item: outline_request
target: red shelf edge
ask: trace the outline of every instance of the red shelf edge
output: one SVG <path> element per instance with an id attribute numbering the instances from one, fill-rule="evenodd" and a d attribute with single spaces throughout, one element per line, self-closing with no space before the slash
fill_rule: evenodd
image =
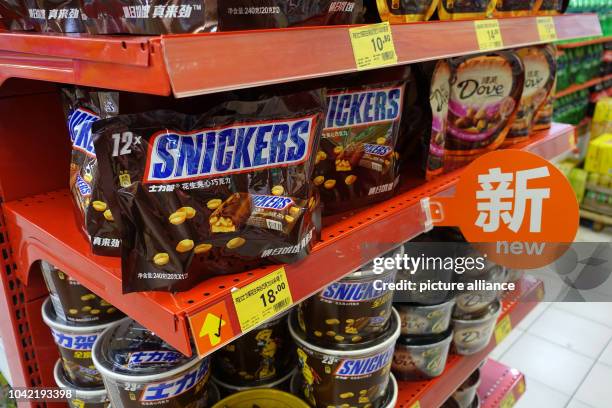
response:
<path id="1" fill-rule="evenodd" d="M 284 29 L 141 37 L 36 34 L 32 33 L 0 33 L 0 81 L 14 77 L 162 95 L 188 96 L 331 75 L 357 71 L 348 33 L 348 26 L 329 26 Z M 392 26 L 396 51 L 398 55 L 398 65 L 480 52 L 475 35 L 473 22 L 469 20 L 397 24 Z M 535 17 L 499 18 L 505 48 L 509 48 L 544 43 L 539 37 Z M 602 34 L 595 13 L 553 16 L 559 40 L 587 37 Z"/>
<path id="2" fill-rule="evenodd" d="M 487 347 L 480 352 L 469 356 L 459 356 L 451 354 L 445 370 L 441 376 L 429 381 L 413 382 L 399 381 L 399 408 L 411 408 L 415 406 L 428 407 L 437 407 L 443 404 L 452 394 L 469 376 L 481 363 L 497 344 L 494 335 Z M 527 276 L 520 281 L 521 285 L 519 289 L 513 293 L 507 295 L 502 299 L 503 309 L 499 321 L 509 316 L 512 328 L 516 327 L 520 322 L 537 304 L 544 297 L 543 282 L 531 277 Z M 509 296 L 516 300 L 508 301 Z"/>
<path id="3" fill-rule="evenodd" d="M 513 406 L 515 402 L 519 400 L 526 390 L 525 377 L 521 372 L 491 359 L 487 359 L 481 369 L 481 383 L 478 392 L 482 408 L 495 408 L 507 406 Z"/>
<path id="4" fill-rule="evenodd" d="M 57 192 L 5 203 L 4 209 L 20 279 L 27 284 L 32 264 L 41 258 L 54 264 L 90 289 L 157 334 L 177 349 L 187 354 L 191 352 L 188 319 L 223 301 L 230 307 L 230 319 L 237 335 L 227 341 L 233 340 L 241 334 L 231 296 L 232 288 L 247 285 L 279 267 L 274 266 L 245 273 L 214 278 L 201 283 L 189 291 L 174 294 L 157 292 L 121 294 L 120 263 L 118 259 L 91 255 L 89 246 L 76 225 L 66 220 L 74 220 L 69 193 Z M 323 240 L 307 258 L 297 263 L 284 266 L 293 297 L 296 302 L 310 296 L 331 282 L 339 279 L 373 258 L 391 249 L 392 245 L 409 240 L 427 229 L 428 221 L 421 204 L 423 198 L 445 194 L 453 190 L 460 170 L 422 185 L 344 219 L 340 219 L 322 232 Z M 552 130 L 540 133 L 527 143 L 515 146 L 548 157 L 555 157 L 569 149 L 573 128 L 568 125 L 553 124 Z M 377 241 L 378 245 L 364 246 L 363 242 Z M 218 344 L 210 353 L 224 344 Z M 324 271 L 315 274 L 309 271 Z"/>

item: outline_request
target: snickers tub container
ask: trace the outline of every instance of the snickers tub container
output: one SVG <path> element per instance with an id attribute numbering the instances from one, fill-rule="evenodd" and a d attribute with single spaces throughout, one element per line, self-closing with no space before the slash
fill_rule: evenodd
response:
<path id="1" fill-rule="evenodd" d="M 380 336 L 388 327 L 392 314 L 393 291 L 382 285 L 395 282 L 397 270 L 392 268 L 377 274 L 371 263 L 339 281 L 330 284 L 320 292 L 304 301 L 298 305 L 298 317 L 301 329 L 305 334 L 308 341 L 323 347 L 334 347 L 338 345 L 345 345 L 366 343 Z M 387 256 L 403 255 L 403 247 L 401 246 L 385 255 Z"/>
<path id="2" fill-rule="evenodd" d="M 378 337 L 366 343 L 346 345 L 338 345 L 334 348 L 326 348 L 310 343 L 298 325 L 297 317 L 295 313 L 291 315 L 289 326 L 291 334 L 296 342 L 301 381 L 301 389 L 299 395 L 316 408 L 326 408 L 330 406 L 362 406 L 368 403 L 375 407 L 383 406 L 386 400 L 395 343 L 400 333 L 399 315 L 393 308 L 389 327 Z"/>
<path id="3" fill-rule="evenodd" d="M 177 351 L 154 334 L 129 318 L 114 324 L 103 333 L 95 344 L 93 352 L 94 364 L 102 375 L 113 408 L 136 408 L 150 406 L 176 408 L 205 408 L 212 405 L 207 384 L 210 375 L 209 366 L 209 358 L 201 358 L 196 355 L 188 357 Z"/>
<path id="4" fill-rule="evenodd" d="M 73 384 L 66 375 L 62 366 L 61 360 L 58 360 L 55 365 L 54 370 L 54 378 L 58 387 L 70 393 L 66 400 L 70 408 L 110 408 L 110 404 L 108 398 L 106 390 L 102 385 L 96 388 L 87 388 L 79 387 Z"/>
<path id="5" fill-rule="evenodd" d="M 79 387 L 94 388 L 102 386 L 102 379 L 99 372 L 96 369 L 92 360 L 92 350 L 95 342 L 104 330 L 113 324 L 113 322 L 103 324 L 95 323 L 71 323 L 59 318 L 55 312 L 50 297 L 43 302 L 42 309 L 42 313 L 43 321 L 49 326 L 52 335 L 60 353 L 63 369 L 71 383 Z"/>

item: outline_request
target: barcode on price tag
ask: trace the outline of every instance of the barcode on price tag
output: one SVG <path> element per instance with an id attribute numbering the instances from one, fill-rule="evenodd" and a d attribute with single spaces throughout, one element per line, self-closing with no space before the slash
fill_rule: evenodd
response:
<path id="1" fill-rule="evenodd" d="M 398 60 L 395 50 L 392 34 L 391 27 L 388 22 L 377 24 L 373 24 L 349 29 L 350 38 L 356 64 L 358 70 L 368 69 L 388 65 L 396 64 Z"/>
<path id="2" fill-rule="evenodd" d="M 502 35 L 498 20 L 494 19 L 487 20 L 482 20 L 474 21 L 474 23 L 479 49 L 483 51 L 501 48 L 504 46 L 503 43 Z"/>
<path id="3" fill-rule="evenodd" d="M 537 27 L 539 35 L 541 41 L 553 41 L 557 40 L 557 36 L 556 29 L 553 17 L 549 16 L 543 17 L 537 17 L 536 19 Z"/>
<path id="4" fill-rule="evenodd" d="M 245 332 L 267 320 L 277 314 L 288 309 L 293 305 L 293 301 L 291 293 L 284 268 L 282 267 L 277 270 L 238 290 L 232 292 L 233 301 L 240 325 L 242 331 Z"/>

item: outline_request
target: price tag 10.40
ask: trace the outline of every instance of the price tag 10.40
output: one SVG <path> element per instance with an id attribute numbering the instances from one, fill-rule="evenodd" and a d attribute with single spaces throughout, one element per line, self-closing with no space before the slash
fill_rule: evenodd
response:
<path id="1" fill-rule="evenodd" d="M 542 17 L 537 17 L 536 22 L 539 35 L 541 41 L 553 41 L 557 40 L 557 35 L 554 20 L 552 16 L 546 16 Z"/>
<path id="2" fill-rule="evenodd" d="M 290 308 L 294 304 L 284 268 L 282 267 L 277 270 L 238 290 L 232 292 L 233 301 L 240 325 L 243 332 L 247 331 L 275 315 Z"/>
<path id="3" fill-rule="evenodd" d="M 393 41 L 391 27 L 388 22 L 377 24 L 373 24 L 360 27 L 350 28 L 349 33 L 350 37 L 357 69 L 360 70 L 395 64 L 398 62 Z"/>
<path id="4" fill-rule="evenodd" d="M 487 20 L 482 20 L 474 21 L 475 28 L 478 44 L 480 50 L 484 51 L 501 48 L 503 47 L 503 42 L 501 30 L 497 19 L 491 19 Z"/>

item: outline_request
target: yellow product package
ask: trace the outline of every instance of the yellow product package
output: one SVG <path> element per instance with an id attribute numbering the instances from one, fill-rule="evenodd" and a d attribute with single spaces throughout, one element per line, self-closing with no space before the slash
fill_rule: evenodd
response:
<path id="1" fill-rule="evenodd" d="M 518 16 L 524 16 L 535 15 L 541 6 L 543 0 L 497 0 L 495 8 L 493 12 L 493 17 L 498 18 Z"/>
<path id="2" fill-rule="evenodd" d="M 391 23 L 399 23 L 423 21 L 430 19 L 435 10 L 439 0 L 376 0 L 377 7 L 379 15 L 382 21 L 387 21 Z"/>
<path id="3" fill-rule="evenodd" d="M 439 0 L 438 9 L 438 16 L 440 20 L 454 20 L 481 19 L 491 17 L 495 8 L 496 2 L 499 0 Z"/>

